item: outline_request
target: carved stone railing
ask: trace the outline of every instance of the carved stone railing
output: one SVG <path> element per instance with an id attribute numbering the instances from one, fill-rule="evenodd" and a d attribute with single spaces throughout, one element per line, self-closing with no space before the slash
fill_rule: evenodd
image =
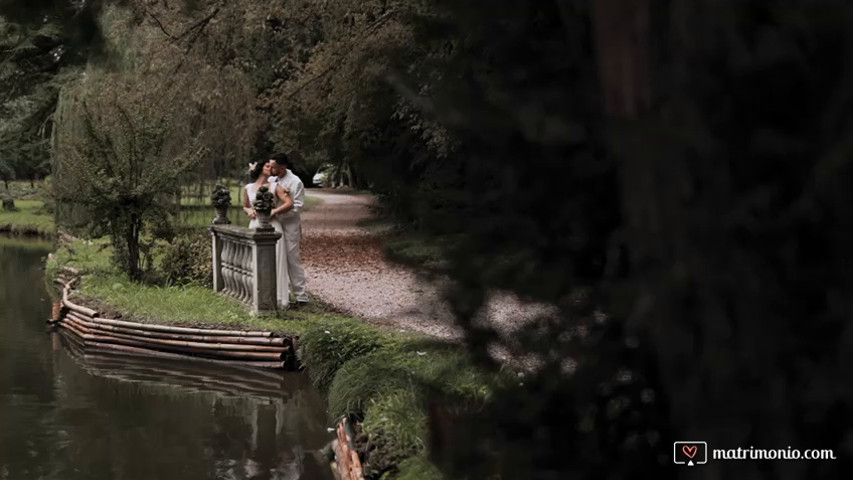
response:
<path id="1" fill-rule="evenodd" d="M 210 229 L 213 243 L 212 255 L 214 291 L 218 292 L 236 299 L 246 305 L 253 314 L 261 316 L 276 314 L 276 273 L 275 244 L 282 235 L 271 228 L 252 229 L 228 225 L 212 225 Z"/>

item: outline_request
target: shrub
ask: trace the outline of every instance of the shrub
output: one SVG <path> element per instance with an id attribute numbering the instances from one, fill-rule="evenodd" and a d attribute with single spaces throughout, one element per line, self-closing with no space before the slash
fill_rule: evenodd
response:
<path id="1" fill-rule="evenodd" d="M 15 206 L 14 199 L 10 196 L 3 195 L 2 198 L 2 209 L 5 211 L 9 211 L 11 212 L 18 211 L 18 208 Z"/>
<path id="2" fill-rule="evenodd" d="M 359 323 L 340 323 L 318 324 L 310 326 L 301 337 L 299 356 L 302 363 L 310 366 L 309 373 L 315 386 L 323 392 L 327 392 L 337 371 L 347 362 L 353 359 L 370 353 L 380 348 L 384 342 L 382 334 L 376 329 Z"/>
<path id="3" fill-rule="evenodd" d="M 212 255 L 209 235 L 203 231 L 191 231 L 175 238 L 173 242 L 165 247 L 161 265 L 161 270 L 166 281 L 173 285 L 195 285 L 208 287 L 212 286 Z"/>

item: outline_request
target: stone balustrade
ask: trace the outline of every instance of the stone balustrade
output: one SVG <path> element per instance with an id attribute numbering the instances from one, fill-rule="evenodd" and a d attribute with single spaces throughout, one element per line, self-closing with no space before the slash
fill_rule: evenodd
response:
<path id="1" fill-rule="evenodd" d="M 242 302 L 254 314 L 259 316 L 276 314 L 276 269 L 275 244 L 282 235 L 271 228 L 253 229 L 228 225 L 212 225 L 210 229 L 213 243 L 212 253 L 214 290 Z"/>

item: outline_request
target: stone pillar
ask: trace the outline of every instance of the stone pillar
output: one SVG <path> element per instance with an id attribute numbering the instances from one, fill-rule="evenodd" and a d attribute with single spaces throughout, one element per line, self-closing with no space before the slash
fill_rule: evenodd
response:
<path id="1" fill-rule="evenodd" d="M 277 278 L 276 243 L 282 235 L 269 227 L 269 229 L 256 229 L 252 236 L 253 241 L 252 252 L 253 297 L 251 306 L 254 314 L 259 316 L 272 315 L 276 314 L 277 300 Z"/>
<path id="2" fill-rule="evenodd" d="M 223 290 L 224 286 L 222 275 L 222 260 L 223 240 L 212 227 L 210 229 L 212 240 L 212 257 L 213 279 L 213 288 L 214 292 L 219 292 Z"/>

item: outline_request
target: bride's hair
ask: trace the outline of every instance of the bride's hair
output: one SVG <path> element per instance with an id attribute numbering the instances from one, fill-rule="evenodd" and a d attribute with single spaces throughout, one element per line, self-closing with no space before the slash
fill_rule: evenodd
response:
<path id="1" fill-rule="evenodd" d="M 249 176 L 252 181 L 256 181 L 263 171 L 264 166 L 266 162 L 256 162 L 249 165 Z"/>

